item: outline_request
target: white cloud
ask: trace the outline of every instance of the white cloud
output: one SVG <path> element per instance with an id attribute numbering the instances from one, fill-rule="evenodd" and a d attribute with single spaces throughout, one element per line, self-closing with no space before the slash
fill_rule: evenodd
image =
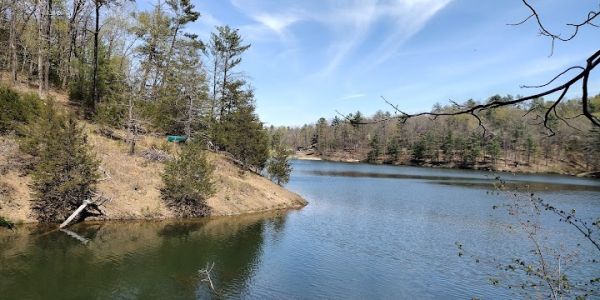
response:
<path id="1" fill-rule="evenodd" d="M 385 33 L 377 32 L 378 45 L 370 52 L 363 56 L 362 60 L 373 66 L 386 62 L 390 58 L 395 55 L 404 42 L 421 30 L 434 15 L 449 4 L 452 0 L 325 0 L 300 1 L 282 0 L 275 2 L 252 0 L 230 0 L 233 6 L 255 22 L 241 27 L 250 37 L 262 39 L 275 36 L 285 44 L 289 44 L 289 39 L 296 39 L 290 29 L 295 24 L 301 22 L 312 22 L 322 25 L 326 31 L 313 33 L 320 35 L 326 35 L 326 40 L 331 40 L 329 44 L 325 45 L 325 62 L 316 73 L 317 77 L 326 77 L 338 69 L 340 65 L 346 62 L 352 54 L 370 38 L 376 25 L 385 25 Z"/>
<path id="2" fill-rule="evenodd" d="M 251 15 L 252 18 L 257 21 L 264 26 L 279 34 L 283 34 L 287 27 L 288 27 L 301 19 L 299 16 L 290 14 L 288 15 L 276 15 L 263 13 L 259 13 L 261 14 Z"/>
<path id="3" fill-rule="evenodd" d="M 338 98 L 338 100 L 348 100 L 353 99 L 362 98 L 368 95 L 361 93 L 353 93 L 355 94 L 350 94 L 342 96 L 343 97 Z"/>
<path id="4" fill-rule="evenodd" d="M 328 75 L 347 59 L 349 55 L 364 43 L 366 38 L 371 34 L 374 26 L 381 23 L 385 23 L 387 36 L 364 59 L 372 68 L 383 63 L 395 55 L 404 42 L 420 31 L 435 14 L 449 4 L 453 0 L 361 0 L 357 1 L 345 2 L 343 6 L 333 6 L 333 9 L 316 19 L 327 25 L 334 33 L 336 37 L 329 49 L 330 56 L 329 63 L 318 74 L 323 75 Z"/>

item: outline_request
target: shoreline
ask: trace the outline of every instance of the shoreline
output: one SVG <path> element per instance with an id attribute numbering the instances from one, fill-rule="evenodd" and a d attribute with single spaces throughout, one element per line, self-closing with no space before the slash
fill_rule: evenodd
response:
<path id="1" fill-rule="evenodd" d="M 501 167 L 493 169 L 489 168 L 489 164 L 483 165 L 479 168 L 475 167 L 463 167 L 451 164 L 436 164 L 400 163 L 394 163 L 384 162 L 370 163 L 363 160 L 355 159 L 337 158 L 329 156 L 324 156 L 317 154 L 311 155 L 299 154 L 297 153 L 291 157 L 296 160 L 319 161 L 343 163 L 356 164 L 381 165 L 387 166 L 410 167 L 437 169 L 461 170 L 485 171 L 511 174 L 534 175 L 555 175 L 581 178 L 600 179 L 600 170 L 575 173 L 561 171 L 563 172 L 549 171 L 536 171 L 529 168 L 522 168 L 515 170 L 514 168 L 501 166 Z"/>

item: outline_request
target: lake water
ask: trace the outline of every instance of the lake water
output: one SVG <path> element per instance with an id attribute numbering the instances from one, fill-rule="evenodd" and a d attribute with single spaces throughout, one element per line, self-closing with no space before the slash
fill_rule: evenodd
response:
<path id="1" fill-rule="evenodd" d="M 87 245 L 63 232 L 24 226 L 14 232 L 0 231 L 0 299 L 153 299 L 244 298 L 308 299 L 317 298 L 356 299 L 470 299 L 474 297 L 489 299 L 513 298 L 519 295 L 504 285 L 493 286 L 489 278 L 497 278 L 502 283 L 520 280 L 519 274 L 502 272 L 494 264 L 516 257 L 526 257 L 533 246 L 520 231 L 507 229 L 516 220 L 503 209 L 491 209 L 495 206 L 511 201 L 507 195 L 492 193 L 495 174 L 485 172 L 304 161 L 294 161 L 294 171 L 287 187 L 305 197 L 311 203 L 302 210 L 181 222 L 118 222 L 77 224 L 69 229 L 88 241 Z M 557 207 L 576 210 L 581 217 L 600 217 L 600 181 L 558 176 L 500 174 L 514 187 L 528 187 Z M 569 265 L 572 279 L 600 277 L 600 266 L 589 259 L 598 259 L 598 252 L 569 226 L 549 214 L 543 214 L 535 220 L 542 223 L 541 235 L 549 237 L 543 243 L 577 250 L 579 254 Z M 212 293 L 198 271 L 209 263 L 214 263 L 212 276 L 217 293 Z M 456 241 L 463 245 L 466 254 L 459 258 Z"/>

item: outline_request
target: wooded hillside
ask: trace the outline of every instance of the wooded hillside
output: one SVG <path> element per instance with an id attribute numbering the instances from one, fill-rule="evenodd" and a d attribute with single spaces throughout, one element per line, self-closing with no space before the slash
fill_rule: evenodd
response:
<path id="1" fill-rule="evenodd" d="M 467 114 L 458 116 L 432 118 L 424 116 L 403 121 L 394 117 L 393 113 L 380 111 L 369 117 L 358 112 L 345 116 L 335 116 L 331 119 L 321 118 L 315 123 L 297 127 L 272 127 L 270 132 L 282 136 L 285 144 L 305 154 L 313 152 L 326 159 L 339 160 L 361 160 L 374 163 L 425 165 L 436 165 L 454 167 L 514 170 L 530 172 L 549 172 L 574 174 L 600 170 L 600 131 L 580 115 L 581 101 L 576 98 L 560 104 L 557 109 L 567 122 L 551 115 L 548 125 L 554 129 L 555 135 L 550 135 L 541 124 L 544 120 L 541 116 L 552 103 L 539 99 L 526 106 L 510 106 L 487 111 L 481 116 L 485 132 L 479 125 L 478 120 Z M 591 112 L 600 116 L 600 95 L 591 99 Z M 432 112 L 450 112 L 456 109 L 455 105 L 448 106 L 434 105 Z M 514 97 L 497 95 L 483 101 L 507 101 Z M 460 108 L 476 105 L 482 101 L 468 100 Z"/>

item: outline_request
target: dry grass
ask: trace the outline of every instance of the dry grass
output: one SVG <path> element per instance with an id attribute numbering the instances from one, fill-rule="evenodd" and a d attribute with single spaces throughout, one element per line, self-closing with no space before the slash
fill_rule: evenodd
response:
<path id="1" fill-rule="evenodd" d="M 84 122 L 85 131 L 88 136 L 88 141 L 100 162 L 101 179 L 97 187 L 99 193 L 113 200 L 104 205 L 103 210 L 105 216 L 99 219 L 160 219 L 173 218 L 174 214 L 165 206 L 160 197 L 160 190 L 162 183 L 160 175 L 163 170 L 163 163 L 145 159 L 141 154 L 143 150 L 152 148 L 159 149 L 176 155 L 180 149 L 178 145 L 164 142 L 163 138 L 143 136 L 138 139 L 135 155 L 128 155 L 128 146 L 125 142 L 113 140 L 95 133 L 98 126 Z M 228 216 L 290 208 L 299 208 L 307 204 L 301 197 L 273 183 L 268 179 L 249 172 L 243 172 L 224 156 L 212 153 L 208 157 L 216 166 L 214 177 L 217 193 L 207 200 L 214 216 Z M 18 222 L 35 222 L 30 213 L 30 176 L 22 176 L 21 171 L 9 167 L 0 180 L 0 188 L 5 192 L 0 194 L 0 214 Z M 0 144 L 0 166 L 4 166 L 16 159 L 21 155 L 13 138 L 1 137 Z"/>
<path id="2" fill-rule="evenodd" d="M 210 158 L 216 166 L 215 175 L 215 180 L 217 188 L 217 192 L 214 196 L 207 200 L 208 205 L 213 209 L 212 213 L 219 216 L 230 215 L 237 215 L 245 213 L 267 211 L 288 208 L 299 208 L 306 205 L 306 201 L 298 195 L 283 188 L 277 185 L 265 178 L 249 172 L 241 173 L 239 168 L 226 158 L 220 155 L 212 154 Z"/>
<path id="3" fill-rule="evenodd" d="M 162 182 L 160 175 L 165 165 L 161 162 L 148 160 L 141 154 L 144 150 L 157 149 L 176 156 L 180 150 L 178 145 L 166 142 L 165 138 L 147 135 L 138 137 L 136 144 L 136 154 L 128 155 L 128 145 L 123 141 L 114 140 L 99 134 L 98 125 L 82 121 L 89 142 L 100 162 L 101 180 L 97 186 L 98 192 L 111 200 L 103 206 L 104 219 L 158 219 L 173 218 L 174 214 L 165 206 L 160 197 L 160 190 Z M 216 166 L 214 177 L 217 193 L 207 201 L 215 216 L 236 215 L 282 209 L 303 207 L 307 203 L 300 196 L 285 189 L 260 176 L 248 172 L 242 173 L 240 169 L 222 155 L 212 154 L 208 156 Z M 0 178 L 0 186 L 4 192 L 0 194 L 0 214 L 15 222 L 35 222 L 30 212 L 30 202 L 31 198 L 29 186 L 31 179 L 19 170 L 20 162 L 27 159 L 19 151 L 14 137 L 0 137 L 0 170 L 4 173 Z M 68 97 L 64 93 L 50 91 L 50 95 L 65 110 L 69 109 Z M 13 89 L 22 92 L 36 92 L 36 87 L 18 83 Z M 128 135 L 122 130 L 114 130 L 115 134 L 124 137 Z"/>

